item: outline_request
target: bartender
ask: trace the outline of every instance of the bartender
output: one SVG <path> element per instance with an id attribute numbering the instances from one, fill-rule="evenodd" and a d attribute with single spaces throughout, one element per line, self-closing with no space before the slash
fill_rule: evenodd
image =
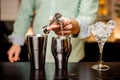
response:
<path id="1" fill-rule="evenodd" d="M 21 47 L 25 42 L 25 36 L 28 29 L 31 24 L 32 21 L 33 23 L 33 30 L 34 34 L 41 34 L 45 33 L 42 30 L 43 26 L 44 26 L 50 22 L 49 20 L 50 16 L 52 16 L 56 13 L 61 13 L 65 18 L 64 17 L 62 21 L 63 25 L 63 31 L 64 35 L 69 36 L 71 36 L 72 50 L 71 54 L 69 58 L 69 62 L 78 62 L 83 59 L 85 54 L 84 51 L 84 43 L 83 39 L 88 37 L 90 35 L 89 26 L 90 24 L 94 23 L 94 22 L 96 19 L 98 7 L 98 0 L 89 0 L 91 1 L 85 0 L 22 0 L 17 18 L 14 24 L 14 29 L 13 33 L 9 37 L 13 44 L 9 50 L 8 51 L 8 58 L 10 62 L 20 61 L 18 60 L 20 60 L 19 54 L 20 56 L 21 49 L 20 45 Z M 61 34 L 60 25 L 55 23 L 53 23 L 46 29 L 51 31 L 50 32 L 48 35 L 47 49 L 46 56 L 46 62 L 53 62 L 54 60 L 54 59 L 51 52 L 51 38 Z M 35 17 L 34 14 L 34 10 L 36 12 Z M 34 16 L 34 19 L 33 20 L 33 15 Z"/>

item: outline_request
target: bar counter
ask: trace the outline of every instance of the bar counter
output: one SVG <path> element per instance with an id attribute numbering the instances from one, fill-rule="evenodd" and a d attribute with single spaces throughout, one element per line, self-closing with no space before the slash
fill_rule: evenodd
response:
<path id="1" fill-rule="evenodd" d="M 106 64 L 110 66 L 110 69 L 106 71 L 102 71 L 102 72 L 91 69 L 93 68 L 90 67 L 98 62 L 87 62 L 73 63 L 69 63 L 68 65 L 68 69 L 66 70 L 55 70 L 55 66 L 54 63 L 46 63 L 45 66 L 45 70 L 41 71 L 37 70 L 31 70 L 30 65 L 30 63 L 28 62 L 17 62 L 13 63 L 7 62 L 1 62 L 0 65 L 0 80 L 120 80 L 120 62 L 104 62 L 104 64 Z"/>

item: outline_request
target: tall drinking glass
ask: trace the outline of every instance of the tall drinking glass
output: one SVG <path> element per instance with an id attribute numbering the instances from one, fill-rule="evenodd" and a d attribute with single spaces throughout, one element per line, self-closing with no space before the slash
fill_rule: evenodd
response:
<path id="1" fill-rule="evenodd" d="M 59 37 L 52 37 L 51 50 L 54 57 L 56 70 L 60 70 L 59 69 L 63 70 L 67 70 L 68 61 L 69 57 L 70 54 L 72 49 L 70 48 L 72 48 L 71 45 L 70 37 L 61 36 Z"/>
<path id="2" fill-rule="evenodd" d="M 91 26 L 91 29 L 94 36 L 98 43 L 100 55 L 99 53 L 99 60 L 98 64 L 92 66 L 92 68 L 96 70 L 105 71 L 109 69 L 110 67 L 107 65 L 103 64 L 102 57 L 104 45 L 107 40 L 107 39 L 110 35 L 112 31 L 115 26 L 115 22 L 112 20 L 111 20 L 107 22 L 107 25 L 106 25 L 102 22 L 98 22 L 95 24 Z"/>

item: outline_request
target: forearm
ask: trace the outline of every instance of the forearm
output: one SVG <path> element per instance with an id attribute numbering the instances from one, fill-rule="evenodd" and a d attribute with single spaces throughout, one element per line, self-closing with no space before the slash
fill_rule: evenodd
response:
<path id="1" fill-rule="evenodd" d="M 76 17 L 76 21 L 78 22 L 80 29 L 78 37 L 81 39 L 86 38 L 90 36 L 90 33 L 89 26 L 95 22 L 97 16 L 98 6 L 98 0 L 90 0 L 88 3 L 88 0 L 81 0 L 81 3 L 79 9 L 78 15 Z"/>
<path id="2" fill-rule="evenodd" d="M 33 21 L 34 9 L 34 0 L 22 0 L 19 10 L 19 12 L 15 22 L 13 26 L 14 30 L 12 34 L 12 35 L 9 36 L 9 40 L 14 44 L 23 45 L 25 41 L 25 36 L 28 29 L 31 24 L 32 19 Z"/>

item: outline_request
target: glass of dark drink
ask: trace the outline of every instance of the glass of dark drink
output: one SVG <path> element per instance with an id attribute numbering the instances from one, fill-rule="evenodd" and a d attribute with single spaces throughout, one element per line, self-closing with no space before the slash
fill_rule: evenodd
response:
<path id="1" fill-rule="evenodd" d="M 33 70 L 36 69 L 43 70 L 45 66 L 45 58 L 46 54 L 47 40 L 47 35 L 39 34 L 34 34 L 30 35 L 27 35 L 27 42 L 30 59 L 31 70 L 32 68 Z"/>
<path id="2" fill-rule="evenodd" d="M 58 37 L 52 37 L 51 49 L 55 62 L 55 66 L 56 70 L 60 70 L 59 69 L 63 70 L 67 70 L 68 61 L 69 57 L 70 54 L 72 49 L 70 37 L 62 36 Z"/>

